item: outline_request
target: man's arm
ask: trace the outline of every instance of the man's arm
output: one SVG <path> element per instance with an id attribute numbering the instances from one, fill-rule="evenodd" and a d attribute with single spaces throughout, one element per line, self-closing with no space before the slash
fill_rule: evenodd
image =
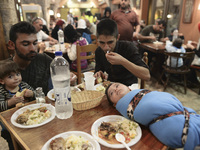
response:
<path id="1" fill-rule="evenodd" d="M 133 34 L 133 38 L 137 38 L 140 31 L 140 27 L 139 23 L 136 27 L 136 30 Z"/>
<path id="2" fill-rule="evenodd" d="M 141 34 L 138 34 L 138 38 L 137 36 L 138 40 L 142 41 L 147 40 L 149 40 L 156 41 L 156 37 L 154 36 L 145 36 Z"/>
<path id="3" fill-rule="evenodd" d="M 107 60 L 113 65 L 121 65 L 131 72 L 134 75 L 139 78 L 143 80 L 150 80 L 150 74 L 148 69 L 144 67 L 140 66 L 137 65 L 131 62 L 125 58 L 118 54 L 113 52 L 109 52 L 111 53 L 107 53 L 106 56 Z"/>

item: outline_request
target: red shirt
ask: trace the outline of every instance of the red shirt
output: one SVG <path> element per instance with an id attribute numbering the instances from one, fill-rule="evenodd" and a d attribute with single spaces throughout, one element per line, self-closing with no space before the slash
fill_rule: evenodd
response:
<path id="1" fill-rule="evenodd" d="M 123 10 L 120 9 L 113 11 L 110 18 L 114 20 L 117 24 L 118 25 L 118 29 L 120 36 L 120 40 L 124 40 L 133 41 L 133 37 L 134 27 L 135 27 L 140 24 L 139 23 L 138 17 L 136 13 L 134 11 L 130 10 L 129 11 L 125 13 Z"/>

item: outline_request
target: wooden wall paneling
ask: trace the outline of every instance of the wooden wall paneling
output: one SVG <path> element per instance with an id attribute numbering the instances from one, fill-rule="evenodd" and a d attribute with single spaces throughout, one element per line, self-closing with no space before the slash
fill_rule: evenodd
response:
<path id="1" fill-rule="evenodd" d="M 4 33 L 2 19 L 0 14 L 0 60 L 3 60 L 8 58 L 9 56 L 9 55 L 6 45 Z"/>

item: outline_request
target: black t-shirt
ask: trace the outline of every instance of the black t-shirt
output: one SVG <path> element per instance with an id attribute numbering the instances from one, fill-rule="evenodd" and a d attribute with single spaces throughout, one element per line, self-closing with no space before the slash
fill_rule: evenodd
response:
<path id="1" fill-rule="evenodd" d="M 128 86 L 134 83 L 137 83 L 137 77 L 135 76 L 124 67 L 121 65 L 111 65 L 106 59 L 104 51 L 99 47 L 98 47 L 95 53 L 95 62 L 96 60 L 95 72 L 97 72 L 101 70 L 102 72 L 106 71 L 108 75 L 108 80 L 114 82 L 119 82 L 124 84 Z M 138 51 L 138 49 L 132 42 L 126 41 L 118 41 L 114 50 L 114 52 L 118 53 L 119 54 L 131 62 L 139 66 L 144 66 L 142 67 L 148 68 L 148 67 L 142 60 Z"/>

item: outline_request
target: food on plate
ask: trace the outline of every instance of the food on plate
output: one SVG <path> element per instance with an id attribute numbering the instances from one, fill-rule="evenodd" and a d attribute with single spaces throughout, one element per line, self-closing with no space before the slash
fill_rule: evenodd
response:
<path id="1" fill-rule="evenodd" d="M 17 123 L 25 125 L 32 125 L 39 124 L 43 122 L 49 118 L 50 118 L 51 114 L 50 110 L 49 110 L 45 107 L 39 107 L 41 108 L 34 109 L 32 110 L 28 109 L 18 116 L 16 120 Z"/>
<path id="2" fill-rule="evenodd" d="M 84 137 L 80 136 L 77 136 L 73 134 L 71 135 L 65 139 L 61 137 L 59 137 L 55 139 L 50 142 L 50 146 L 49 150 L 91 150 L 93 149 L 91 145 L 88 140 L 87 141 Z"/>
<path id="3" fill-rule="evenodd" d="M 18 91 L 15 95 L 17 96 L 15 97 L 24 97 L 24 94 L 26 90 L 26 88 L 21 92 Z"/>
<path id="4" fill-rule="evenodd" d="M 102 122 L 100 126 L 98 128 L 98 136 L 105 141 L 110 144 L 119 144 L 119 143 L 115 138 L 116 133 L 121 133 L 125 138 L 125 142 L 128 143 L 137 136 L 137 134 L 136 130 L 138 126 L 138 124 L 136 122 L 128 120 L 129 119 L 123 119 L 125 120 L 114 122 Z"/>
<path id="5" fill-rule="evenodd" d="M 53 140 L 50 142 L 50 146 L 49 150 L 64 150 L 65 148 L 65 141 L 62 137 L 58 137 L 60 138 L 57 138 Z"/>

